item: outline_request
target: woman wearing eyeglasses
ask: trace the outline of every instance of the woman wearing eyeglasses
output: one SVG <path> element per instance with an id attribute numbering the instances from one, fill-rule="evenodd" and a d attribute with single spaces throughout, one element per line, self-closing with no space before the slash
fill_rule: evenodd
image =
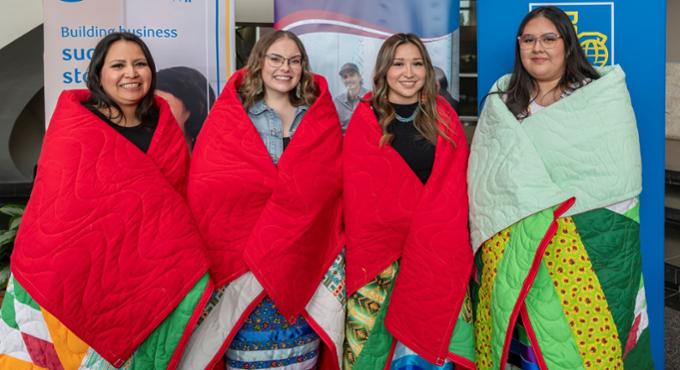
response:
<path id="1" fill-rule="evenodd" d="M 595 69 L 588 63 L 569 17 L 557 7 L 548 6 L 535 9 L 524 18 L 517 33 L 514 73 L 497 80 L 487 98 L 473 140 L 468 172 L 471 237 L 476 256 L 479 287 L 475 318 L 476 361 L 478 369 L 503 369 L 508 362 L 524 369 L 628 368 L 633 369 L 651 369 L 648 323 L 640 254 L 638 197 L 641 190 L 641 164 L 636 123 L 625 81 L 625 75 L 619 66 Z"/>
<path id="2" fill-rule="evenodd" d="M 279 30 L 263 36 L 255 45 L 246 67 L 234 74 L 212 109 L 197 140 L 193 155 L 188 188 L 189 201 L 207 245 L 212 277 L 218 287 L 205 317 L 191 338 L 182 364 L 188 368 L 212 367 L 224 357 L 228 369 L 272 368 L 301 369 L 338 369 L 343 335 L 344 309 L 344 271 L 341 254 L 341 127 L 325 78 L 311 73 L 305 47 L 293 33 Z"/>

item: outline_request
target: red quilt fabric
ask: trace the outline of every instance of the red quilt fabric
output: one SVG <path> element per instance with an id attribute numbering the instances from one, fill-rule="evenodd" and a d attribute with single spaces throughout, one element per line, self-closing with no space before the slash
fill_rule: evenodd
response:
<path id="1" fill-rule="evenodd" d="M 418 178 L 396 150 L 389 145 L 380 146 L 381 129 L 369 102 L 363 100 L 355 111 L 347 130 L 344 145 L 344 198 L 347 245 L 346 254 L 347 295 L 351 294 L 374 278 L 391 263 L 400 258 L 400 267 L 388 308 L 385 325 L 392 335 L 428 361 L 441 364 L 448 354 L 448 345 L 462 304 L 472 268 L 472 256 L 467 225 L 468 207 L 465 176 L 467 165 L 468 149 L 465 137 L 456 114 L 444 100 L 439 97 L 437 103 L 439 114 L 450 119 L 448 134 L 456 145 L 440 137 L 437 143 L 432 173 L 425 186 Z"/>
<path id="2" fill-rule="evenodd" d="M 241 69 L 231 79 L 209 114 L 193 152 L 188 191 L 189 201 L 208 247 L 208 254 L 211 261 L 211 275 L 218 287 L 227 284 L 247 271 L 252 271 L 282 314 L 291 322 L 301 313 L 342 246 L 341 221 L 341 131 L 339 121 L 325 80 L 320 76 L 313 77 L 319 89 L 318 98 L 305 114 L 297 130 L 278 163 L 274 165 L 258 133 L 242 105 L 237 93 L 245 72 Z"/>
<path id="3" fill-rule="evenodd" d="M 121 364 L 171 312 L 207 270 L 208 264 L 204 252 L 203 243 L 184 197 L 185 179 L 188 171 L 189 155 L 185 140 L 166 103 L 160 99 L 156 101 L 160 108 L 160 118 L 149 149 L 146 154 L 79 103 L 89 98 L 86 89 L 62 92 L 45 137 L 34 187 L 16 240 L 11 266 L 13 274 L 34 299 L 112 364 Z"/>

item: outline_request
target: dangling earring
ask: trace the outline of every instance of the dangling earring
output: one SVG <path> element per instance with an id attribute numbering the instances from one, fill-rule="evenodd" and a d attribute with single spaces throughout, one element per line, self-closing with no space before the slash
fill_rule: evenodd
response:
<path id="1" fill-rule="evenodd" d="M 302 92 L 301 83 L 298 83 L 297 85 L 295 94 L 298 99 L 302 97 Z"/>
<path id="2" fill-rule="evenodd" d="M 255 95 L 259 95 L 263 93 L 263 83 L 262 79 L 259 79 L 258 81 L 258 85 L 256 91 L 255 90 Z"/>

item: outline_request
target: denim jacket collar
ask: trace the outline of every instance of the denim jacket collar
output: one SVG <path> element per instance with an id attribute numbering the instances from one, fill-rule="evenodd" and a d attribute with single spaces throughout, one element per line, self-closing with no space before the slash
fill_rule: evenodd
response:
<path id="1" fill-rule="evenodd" d="M 248 113 L 254 115 L 258 115 L 268 110 L 273 112 L 273 109 L 267 106 L 264 99 L 260 99 L 253 104 L 248 110 Z M 296 107 L 295 117 L 302 113 L 307 111 L 309 108 L 309 106 L 304 104 Z"/>

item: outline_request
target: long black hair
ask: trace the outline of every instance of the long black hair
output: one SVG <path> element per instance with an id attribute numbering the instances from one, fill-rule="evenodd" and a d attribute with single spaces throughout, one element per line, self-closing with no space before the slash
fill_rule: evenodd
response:
<path id="1" fill-rule="evenodd" d="M 115 101 L 105 93 L 101 85 L 101 71 L 110 48 L 114 43 L 122 40 L 136 43 L 141 48 L 151 72 L 151 81 L 149 90 L 137 106 L 135 114 L 141 121 L 143 125 L 155 124 L 158 116 L 158 109 L 154 100 L 154 93 L 156 85 L 156 66 L 151 54 L 146 44 L 137 36 L 131 33 L 125 32 L 115 32 L 109 34 L 100 40 L 95 47 L 87 72 L 87 80 L 86 85 L 91 94 L 86 104 L 90 104 L 98 108 L 102 108 L 107 109 L 112 112 L 117 111 L 119 115 L 122 114 L 122 110 Z"/>
<path id="2" fill-rule="evenodd" d="M 565 71 L 556 88 L 560 88 L 564 91 L 580 85 L 585 81 L 598 79 L 600 76 L 588 61 L 584 52 L 580 45 L 577 35 L 569 17 L 559 8 L 552 6 L 547 6 L 534 9 L 524 17 L 517 31 L 517 37 L 521 36 L 527 23 L 536 17 L 543 17 L 552 22 L 564 42 L 565 54 Z M 499 92 L 505 95 L 505 102 L 510 111 L 517 117 L 524 117 L 528 115 L 528 107 L 531 101 L 531 93 L 538 88 L 537 83 L 524 67 L 521 60 L 519 42 L 515 42 L 515 61 L 511 78 L 506 90 Z"/>

